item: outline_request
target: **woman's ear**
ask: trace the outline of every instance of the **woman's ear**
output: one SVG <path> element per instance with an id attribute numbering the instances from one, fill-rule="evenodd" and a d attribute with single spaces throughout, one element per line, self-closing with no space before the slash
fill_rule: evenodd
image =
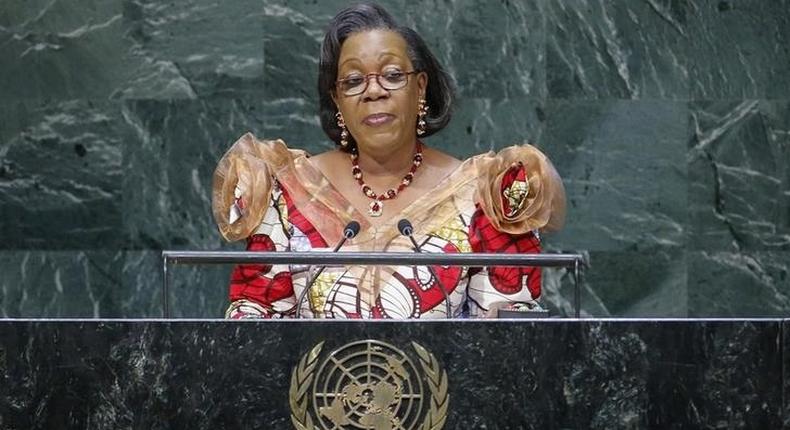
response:
<path id="1" fill-rule="evenodd" d="M 426 72 L 421 72 L 417 75 L 417 79 L 418 91 L 421 98 L 425 98 L 427 92 L 428 76 Z"/>

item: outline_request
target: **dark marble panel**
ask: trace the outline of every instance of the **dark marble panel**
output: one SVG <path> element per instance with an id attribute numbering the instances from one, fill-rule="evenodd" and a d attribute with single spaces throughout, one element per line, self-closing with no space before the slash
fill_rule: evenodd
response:
<path id="1" fill-rule="evenodd" d="M 590 252 L 590 265 L 585 274 L 585 284 L 595 295 L 605 307 L 609 315 L 620 317 L 686 317 L 688 310 L 687 268 L 686 253 L 682 248 L 669 247 L 659 248 L 641 252 L 625 251 L 618 252 L 594 251 Z M 605 316 L 591 312 L 595 316 Z"/>
<path id="2" fill-rule="evenodd" d="M 209 0 L 194 0 L 174 2 L 162 2 L 150 0 L 124 0 L 124 26 L 126 37 L 131 46 L 128 55 L 137 65 L 117 96 L 129 99 L 178 99 L 221 95 L 231 97 L 252 94 L 263 95 L 263 29 L 261 25 L 262 5 L 259 0 L 220 2 Z"/>
<path id="3" fill-rule="evenodd" d="M 122 253 L 105 251 L 0 251 L 0 315 L 5 318 L 72 317 L 82 317 L 91 318 L 125 316 L 146 316 L 133 313 L 137 310 L 123 307 L 127 292 L 123 289 L 121 277 Z"/>
<path id="4" fill-rule="evenodd" d="M 124 178 L 123 225 L 131 249 L 215 249 L 222 243 L 211 213 L 212 175 L 218 161 L 236 139 L 248 130 L 257 133 L 262 129 L 262 104 L 253 97 L 234 99 L 216 97 L 197 100 L 154 101 L 131 101 L 126 104 L 125 118 L 136 130 L 136 137 L 127 145 L 124 157 L 124 168 L 127 173 Z"/>
<path id="5" fill-rule="evenodd" d="M 553 237 L 553 243 L 559 248 L 615 251 L 651 249 L 656 246 L 684 247 L 687 218 L 687 178 L 685 164 L 687 121 L 687 108 L 685 103 L 666 101 L 601 101 L 579 102 L 549 100 L 546 110 L 546 133 L 542 147 L 555 165 L 565 184 L 568 200 L 568 221 L 564 229 Z"/>
<path id="6" fill-rule="evenodd" d="M 524 2 L 480 2 L 472 0 L 458 0 L 449 2 L 429 1 L 413 6 L 411 2 L 406 2 L 407 17 L 406 22 L 420 32 L 433 49 L 435 54 L 456 79 L 459 95 L 463 97 L 490 98 L 494 100 L 527 97 L 540 99 L 546 97 L 545 23 L 539 7 L 543 0 Z"/>
<path id="7" fill-rule="evenodd" d="M 790 67 L 790 3 L 786 0 L 599 2 L 504 2 L 387 0 L 382 3 L 402 22 L 415 27 L 455 78 L 460 95 L 453 123 L 426 142 L 460 158 L 530 140 L 549 155 L 565 179 L 569 197 L 568 225 L 562 233 L 545 237 L 548 250 L 589 250 L 590 261 L 581 296 L 585 315 L 782 315 L 788 307 L 786 251 L 790 251 L 790 132 L 787 78 Z M 163 3 L 150 0 L 73 1 L 6 0 L 0 8 L 0 141 L 0 249 L 10 250 L 9 270 L 0 272 L 0 282 L 8 287 L 2 307 L 9 316 L 157 316 L 161 305 L 159 248 L 219 249 L 222 245 L 210 212 L 211 172 L 222 153 L 246 129 L 316 153 L 332 147 L 318 125 L 315 87 L 318 49 L 326 24 L 347 2 L 252 0 L 220 3 L 208 0 Z M 221 315 L 229 268 L 192 268 L 174 270 L 171 300 L 174 316 L 205 317 Z M 546 271 L 543 300 L 558 315 L 571 315 L 573 294 L 568 273 Z M 99 293 L 77 269 L 87 262 L 120 280 Z M 19 279 L 22 261 L 35 262 L 45 280 Z M 54 273 L 61 273 L 65 296 L 55 288 Z M 615 101 L 611 98 L 662 99 L 666 101 Z M 129 99 L 126 104 L 107 102 L 107 97 Z M 671 102 L 691 97 L 690 105 Z"/>
<path id="8" fill-rule="evenodd" d="M 763 250 L 790 250 L 790 102 L 743 100 L 739 101 L 695 102 L 690 105 L 691 117 L 688 159 L 690 222 L 690 244 L 694 249 L 714 251 Z"/>
<path id="9" fill-rule="evenodd" d="M 463 160 L 469 157 L 492 150 L 496 151 L 515 144 L 530 143 L 542 149 L 545 120 L 545 104 L 540 100 L 529 98 L 511 98 L 500 100 L 485 98 L 473 98 L 469 99 L 460 99 L 451 121 L 445 130 L 434 136 L 429 137 L 426 142 Z"/>
<path id="10" fill-rule="evenodd" d="M 161 251 L 0 251 L 0 316 L 6 318 L 76 317 L 87 318 L 154 318 L 163 316 L 163 284 Z M 231 266 L 195 265 L 170 265 L 169 270 L 169 290 L 168 299 L 170 316 L 176 318 L 221 318 L 228 303 L 227 296 Z M 240 245 L 226 247 L 230 250 L 241 250 Z"/>
<path id="11" fill-rule="evenodd" d="M 581 271 L 578 287 L 575 281 L 572 270 L 561 268 L 542 268 L 542 293 L 539 301 L 542 307 L 549 311 L 549 318 L 575 318 L 577 304 L 576 293 L 577 287 L 579 292 L 579 301 L 580 317 L 588 317 L 593 315 L 603 317 L 611 316 L 605 305 L 590 286 L 586 283 L 584 274 L 587 269 Z M 589 254 L 584 258 L 589 261 Z M 548 249 L 548 253 L 556 250 Z"/>
<path id="12" fill-rule="evenodd" d="M 644 318 L 655 317 L 664 318 L 687 317 L 688 311 L 687 269 L 686 253 L 682 248 L 657 248 L 642 252 L 624 251 L 596 251 L 584 252 L 585 264 L 582 268 L 579 287 L 580 313 L 581 317 L 607 317 Z M 575 284 L 572 272 L 565 269 L 544 268 L 542 272 L 542 305 L 550 311 L 553 317 L 575 317 L 576 301 Z M 544 240 L 544 252 L 563 252 L 551 246 L 551 240 Z"/>
<path id="13" fill-rule="evenodd" d="M 375 339 L 392 344 L 414 360 L 418 360 L 410 343 L 414 340 L 429 350 L 448 374 L 450 402 L 447 428 L 540 429 L 730 428 L 734 429 L 777 428 L 781 425 L 782 385 L 775 382 L 783 367 L 779 321 L 549 322 L 379 323 L 301 322 L 224 323 L 170 322 L 0 322 L 0 348 L 3 352 L 0 374 L 5 382 L 0 390 L 0 415 L 6 428 L 191 428 L 291 428 L 288 395 L 291 371 L 303 355 L 321 341 L 325 342 L 318 359 L 322 362 L 330 352 L 360 339 Z"/>
<path id="14" fill-rule="evenodd" d="M 107 316 L 113 318 L 156 318 L 164 316 L 163 301 L 164 294 L 162 260 L 160 251 L 125 251 L 121 262 L 120 273 L 121 286 L 116 293 L 118 297 L 118 312 Z M 171 293 L 176 289 L 172 287 L 168 299 L 171 317 L 182 316 L 178 311 L 182 305 L 194 298 L 199 294 L 180 295 L 176 297 Z M 216 317 L 215 314 L 201 315 L 207 318 Z M 173 280 L 172 275 L 168 278 Z"/>
<path id="15" fill-rule="evenodd" d="M 282 139 L 291 148 L 304 150 L 313 155 L 321 153 L 334 148 L 334 144 L 323 131 L 320 124 L 317 101 L 312 98 L 283 98 L 264 102 L 264 121 L 262 135 L 258 138 L 275 139 Z"/>
<path id="16" fill-rule="evenodd" d="M 782 352 L 782 371 L 783 401 L 784 401 L 782 413 L 783 421 L 783 429 L 790 429 L 790 321 L 785 319 L 782 323 L 782 336 L 781 340 Z"/>
<path id="17" fill-rule="evenodd" d="M 424 39 L 434 54 L 455 79 L 461 97 L 504 99 L 515 97 L 545 97 L 545 91 L 543 19 L 535 2 L 476 2 L 471 0 L 447 2 L 432 1 L 408 2 L 401 0 L 379 2 L 403 24 L 413 27 Z M 324 31 L 333 16 L 350 3 L 344 1 L 316 2 L 310 1 L 280 1 L 266 1 L 264 8 L 265 41 L 264 46 L 266 95 L 269 100 L 295 97 L 317 100 L 316 90 L 318 55 Z"/>
<path id="18" fill-rule="evenodd" d="M 696 1 L 688 20 L 690 51 L 691 99 L 750 98 L 787 98 L 790 94 L 787 78 L 790 73 L 790 4 L 787 0 L 764 1 L 757 0 Z"/>
<path id="19" fill-rule="evenodd" d="M 79 98 L 107 98 L 125 80 L 133 66 L 125 54 L 129 45 L 123 38 L 121 0 L 65 0 L 59 1 L 37 0 L 10 0 L 4 1 L 0 13 L 0 93 L 4 101 L 33 99 L 46 101 Z"/>
<path id="20" fill-rule="evenodd" d="M 231 265 L 187 265 L 170 263 L 168 267 L 168 283 L 167 292 L 168 312 L 169 318 L 190 318 L 211 319 L 222 318 L 229 303 L 228 294 Z M 140 317 L 161 317 L 163 313 L 163 262 L 160 251 L 134 251 L 125 253 L 123 264 L 123 295 L 125 299 L 122 310 L 136 311 L 127 316 Z M 224 250 L 239 251 L 244 250 L 243 243 L 223 245 Z"/>
<path id="21" fill-rule="evenodd" d="M 661 404 L 650 408 L 646 428 L 719 428 L 738 429 L 779 428 L 783 409 L 777 409 L 773 406 L 782 402 L 777 379 L 781 374 L 781 355 L 774 353 L 781 348 L 781 332 L 778 321 L 763 320 L 748 322 L 727 321 L 706 323 L 677 321 L 672 323 L 653 322 L 653 329 L 643 331 L 642 337 L 650 365 L 649 399 L 667 399 Z"/>
<path id="22" fill-rule="evenodd" d="M 689 253 L 688 258 L 689 273 L 688 278 L 689 304 L 689 316 L 715 317 L 787 316 L 790 312 L 790 252 L 771 252 L 767 251 L 738 253 L 704 251 Z"/>
<path id="23" fill-rule="evenodd" d="M 122 117 L 121 109 L 113 103 L 74 100 L 41 104 L 25 103 L 5 103 L 0 106 L 0 139 L 0 227 L 0 249 L 116 249 L 122 244 L 121 225 L 121 205 L 122 151 L 131 134 Z"/>
<path id="24" fill-rule="evenodd" d="M 202 319 L 223 318 L 229 303 L 228 296 L 230 275 L 232 266 L 204 266 L 182 267 L 177 266 L 169 271 L 169 315 L 173 318 L 195 318 Z"/>
<path id="25" fill-rule="evenodd" d="M 335 13 L 345 7 L 346 3 L 328 2 L 316 3 L 302 0 L 294 2 L 274 1 L 264 1 L 262 25 L 264 42 L 263 49 L 265 61 L 264 68 L 264 91 L 268 101 L 273 102 L 278 99 L 288 100 L 294 98 L 308 100 L 307 105 L 314 106 L 317 116 L 318 97 L 317 90 L 318 68 L 318 58 L 324 30 Z"/>
<path id="26" fill-rule="evenodd" d="M 652 98 L 686 100 L 689 93 L 689 65 L 687 46 L 691 31 L 687 21 L 693 6 L 689 1 L 646 1 L 642 2 L 581 0 L 569 2 L 547 1 L 544 13 L 546 21 L 546 70 L 548 93 L 551 98 L 625 98 L 629 99 Z"/>

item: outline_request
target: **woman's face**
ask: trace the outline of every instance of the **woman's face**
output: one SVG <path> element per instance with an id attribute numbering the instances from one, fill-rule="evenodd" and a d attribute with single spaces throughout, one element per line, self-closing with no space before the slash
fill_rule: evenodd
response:
<path id="1" fill-rule="evenodd" d="M 372 74 L 390 74 L 400 72 L 410 72 L 414 70 L 407 53 L 406 41 L 397 33 L 387 30 L 371 30 L 351 34 L 342 45 L 338 65 L 338 80 L 351 78 L 362 79 L 366 76 L 368 81 L 365 91 L 357 95 L 344 95 L 342 85 L 337 87 L 333 98 L 344 118 L 346 126 L 356 141 L 360 151 L 385 154 L 410 146 L 416 140 L 416 125 L 419 99 L 424 97 L 428 77 L 424 72 L 408 75 L 406 84 L 403 88 L 392 90 L 383 88 Z"/>

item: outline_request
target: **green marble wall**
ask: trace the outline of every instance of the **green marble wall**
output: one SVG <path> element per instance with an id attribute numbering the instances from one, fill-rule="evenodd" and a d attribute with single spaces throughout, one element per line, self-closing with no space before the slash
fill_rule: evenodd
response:
<path id="1" fill-rule="evenodd" d="M 550 155 L 565 180 L 569 200 L 568 224 L 564 232 L 546 237 L 547 249 L 585 252 L 590 257 L 583 287 L 583 312 L 596 316 L 735 316 L 786 315 L 790 305 L 790 49 L 790 0 L 684 1 L 407 1 L 382 1 L 402 21 L 416 27 L 455 78 L 460 100 L 451 127 L 426 141 L 461 158 L 529 139 Z M 210 175 L 218 158 L 235 138 L 248 130 L 264 137 L 278 137 L 314 153 L 330 147 L 317 124 L 315 87 L 318 49 L 324 25 L 346 2 L 246 0 L 161 2 L 152 0 L 4 0 L 0 12 L 0 316 L 146 317 L 160 315 L 161 249 L 239 249 L 220 240 L 210 214 Z M 228 268 L 179 267 L 173 271 L 172 312 L 179 317 L 219 316 L 224 306 Z M 559 314 L 571 312 L 572 285 L 566 273 L 546 272 L 544 301 Z"/>

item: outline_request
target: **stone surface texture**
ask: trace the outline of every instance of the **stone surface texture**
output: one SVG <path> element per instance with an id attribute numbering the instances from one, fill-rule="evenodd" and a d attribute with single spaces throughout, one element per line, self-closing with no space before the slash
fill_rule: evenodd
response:
<path id="1" fill-rule="evenodd" d="M 567 187 L 569 208 L 565 231 L 544 237 L 546 250 L 582 252 L 589 258 L 581 288 L 583 316 L 652 317 L 787 315 L 790 304 L 790 37 L 789 0 L 614 0 L 420 1 L 388 0 L 380 2 L 400 20 L 418 31 L 454 79 L 458 100 L 452 123 L 425 142 L 461 158 L 527 141 L 544 150 L 556 165 Z M 239 249 L 239 245 L 222 243 L 210 213 L 211 173 L 217 160 L 235 139 L 247 131 L 316 153 L 332 147 L 319 126 L 316 91 L 318 51 L 326 24 L 348 1 L 216 0 L 156 1 L 150 0 L 6 0 L 0 8 L 0 315 L 11 317 L 153 317 L 161 315 L 161 249 Z M 174 269 L 170 301 L 175 315 L 195 318 L 222 316 L 228 268 Z M 573 278 L 564 271 L 545 271 L 544 304 L 559 316 L 573 314 Z"/>
<path id="2" fill-rule="evenodd" d="M 181 429 L 242 428 L 291 429 L 289 394 L 292 373 L 302 357 L 323 341 L 316 369 L 335 351 L 350 343 L 370 339 L 390 344 L 415 361 L 414 341 L 434 355 L 437 368 L 446 370 L 449 401 L 447 429 L 749 429 L 780 429 L 787 415 L 783 400 L 787 386 L 777 382 L 786 368 L 787 331 L 783 329 L 786 319 L 712 321 L 571 321 L 567 320 L 416 322 L 265 321 L 261 322 L 192 321 L 166 322 L 132 321 L 0 321 L 0 426 L 5 429 L 116 429 L 120 428 Z M 320 369 L 309 374 L 318 379 Z"/>

